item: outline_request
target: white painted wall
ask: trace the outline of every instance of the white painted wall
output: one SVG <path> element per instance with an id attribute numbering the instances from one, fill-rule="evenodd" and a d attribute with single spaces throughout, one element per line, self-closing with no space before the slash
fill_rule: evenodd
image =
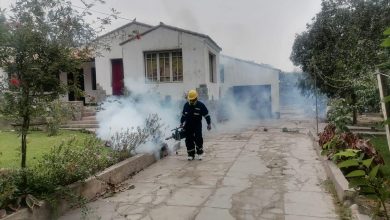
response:
<path id="1" fill-rule="evenodd" d="M 230 87 L 234 86 L 253 85 L 271 85 L 272 112 L 277 115 L 280 111 L 279 96 L 279 76 L 280 70 L 269 67 L 262 65 L 241 60 L 226 56 L 221 56 L 220 59 L 221 64 L 224 66 L 224 82 L 221 87 L 222 89 L 222 94 L 226 93 Z"/>
<path id="2" fill-rule="evenodd" d="M 104 44 L 109 44 L 110 50 L 101 49 L 99 56 L 95 58 L 96 71 L 97 81 L 100 86 L 105 90 L 107 95 L 112 95 L 112 88 L 111 84 L 112 74 L 111 63 L 111 59 L 117 59 L 122 58 L 122 48 L 119 44 L 127 39 L 129 34 L 133 34 L 132 32 L 137 29 L 141 33 L 149 29 L 148 27 L 142 25 L 136 24 L 131 24 L 131 25 L 101 38 L 100 41 Z"/>
<path id="3" fill-rule="evenodd" d="M 83 63 L 84 82 L 84 86 L 85 96 L 86 103 L 94 102 L 92 99 L 92 97 L 96 97 L 96 94 L 97 90 L 92 90 L 92 80 L 91 69 L 96 66 L 94 62 Z"/>
<path id="4" fill-rule="evenodd" d="M 5 80 L 6 75 L 5 71 L 1 68 L 0 69 L 0 80 Z"/>
<path id="5" fill-rule="evenodd" d="M 65 86 L 66 85 L 68 84 L 67 77 L 67 73 L 61 72 L 60 74 L 60 78 L 61 84 L 62 82 Z M 65 94 L 61 96 L 60 95 L 60 100 L 65 102 L 69 100 L 68 97 L 68 93 Z"/>
<path id="6" fill-rule="evenodd" d="M 172 99 L 182 99 L 185 92 L 198 87 L 202 84 L 206 84 L 209 89 L 208 92 L 210 98 L 219 99 L 218 91 L 219 83 L 210 84 L 208 76 L 208 51 L 211 50 L 216 55 L 217 63 L 219 59 L 219 52 L 217 48 L 213 49 L 208 40 L 188 33 L 178 31 L 161 27 L 145 35 L 140 39 L 131 41 L 123 45 L 124 78 L 127 79 L 134 79 L 143 82 L 145 79 L 144 52 L 147 51 L 157 51 L 182 49 L 183 63 L 183 82 L 153 82 L 149 84 L 154 86 L 157 92 L 164 96 L 171 96 Z M 217 73 L 219 72 L 219 68 L 217 64 Z"/>
<path id="7" fill-rule="evenodd" d="M 219 64 L 220 60 L 219 51 L 211 45 L 207 44 L 204 50 L 205 69 L 206 71 L 206 83 L 209 90 L 209 99 L 214 100 L 218 100 L 220 97 L 220 77 L 219 79 L 220 66 Z M 214 67 L 215 73 L 215 81 L 214 83 L 210 82 L 210 70 L 209 63 L 210 65 L 209 58 L 209 53 L 214 54 L 215 56 L 215 63 Z"/>
<path id="8" fill-rule="evenodd" d="M 7 78 L 8 78 L 6 73 L 1 67 L 0 70 L 0 84 L 4 84 L 2 85 L 5 86 L 7 88 L 8 88 L 8 84 L 6 82 Z"/>

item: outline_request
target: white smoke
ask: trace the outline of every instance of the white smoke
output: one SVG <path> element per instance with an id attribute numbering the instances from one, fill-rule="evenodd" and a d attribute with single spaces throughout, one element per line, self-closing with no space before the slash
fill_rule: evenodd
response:
<path id="1" fill-rule="evenodd" d="M 179 125 L 179 118 L 181 114 L 181 108 L 178 102 L 172 102 L 165 100 L 156 93 L 152 85 L 132 79 L 125 80 L 125 85 L 130 95 L 119 97 L 109 97 L 101 106 L 102 110 L 98 112 L 96 117 L 99 123 L 99 127 L 97 131 L 97 136 L 103 140 L 109 140 L 116 132 L 120 132 L 128 129 L 133 130 L 138 127 L 143 128 L 145 125 L 145 121 L 151 114 L 157 114 L 163 125 L 163 134 L 163 138 L 171 135 L 170 130 Z M 140 146 L 136 149 L 136 153 L 154 153 L 155 155 L 159 154 L 161 147 L 159 144 L 149 142 Z"/>

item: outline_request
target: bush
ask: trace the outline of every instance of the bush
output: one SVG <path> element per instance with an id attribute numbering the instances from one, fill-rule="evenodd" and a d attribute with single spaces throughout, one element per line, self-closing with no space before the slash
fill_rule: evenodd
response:
<path id="1" fill-rule="evenodd" d="M 15 201 L 15 195 L 17 192 L 17 187 L 14 180 L 13 179 L 13 175 L 10 175 L 10 173 L 0 173 L 0 210 L 3 209 L 7 208 L 7 206 Z"/>
<path id="2" fill-rule="evenodd" d="M 357 150 L 362 152 L 364 156 L 364 159 L 372 158 L 376 164 L 384 164 L 383 157 L 376 151 L 375 147 L 371 144 L 369 140 L 363 139 L 356 135 L 350 132 L 345 132 L 337 134 L 336 131 L 337 127 L 331 124 L 328 124 L 324 129 L 324 131 L 320 133 L 319 138 L 319 144 L 322 149 L 322 154 L 328 156 L 329 160 L 331 158 L 336 154 L 343 150 L 348 149 Z"/>
<path id="3" fill-rule="evenodd" d="M 352 123 L 351 115 L 353 111 L 354 107 L 348 104 L 346 100 L 341 98 L 342 99 L 335 99 L 331 100 L 330 105 L 330 109 L 327 113 L 327 118 L 329 122 L 335 125 L 337 129 L 336 131 L 339 132 L 348 131 L 347 125 Z"/>
<path id="4" fill-rule="evenodd" d="M 383 174 L 380 172 L 380 168 L 384 163 L 383 157 L 376 150 L 369 140 L 363 139 L 356 135 L 350 132 L 336 133 L 336 125 L 328 124 L 320 135 L 319 143 L 322 148 L 322 154 L 328 155 L 328 159 L 332 159 L 337 165 L 349 181 L 349 186 L 356 189 L 358 193 L 367 197 L 375 199 L 378 205 L 373 215 L 378 215 L 382 205 L 386 219 L 390 219 L 387 212 L 385 204 L 390 198 L 389 181 L 383 178 Z"/>
<path id="5" fill-rule="evenodd" d="M 47 131 L 49 136 L 52 136 L 57 135 L 61 125 L 62 124 L 71 119 L 72 115 L 72 108 L 68 105 L 58 100 L 51 102 L 48 106 L 46 110 Z"/>
<path id="6" fill-rule="evenodd" d="M 77 181 L 81 181 L 93 175 L 107 167 L 117 162 L 116 154 L 105 149 L 101 141 L 95 138 L 90 138 L 80 143 L 74 138 L 52 149 L 49 153 L 43 155 L 42 159 L 38 161 L 36 165 L 31 168 L 22 170 L 15 170 L 0 174 L 0 210 L 15 211 L 21 206 L 27 206 L 31 208 L 40 204 L 38 199 L 47 199 L 51 201 L 59 198 L 72 198 L 71 192 L 64 187 Z M 77 201 L 81 201 L 79 197 Z"/>
<path id="7" fill-rule="evenodd" d="M 28 185 L 29 189 L 37 195 L 49 194 L 54 192 L 58 186 L 65 186 L 78 181 L 83 180 L 103 169 L 113 164 L 117 161 L 113 154 L 104 149 L 104 147 L 100 140 L 93 138 L 88 138 L 82 143 L 80 143 L 74 138 L 53 148 L 49 153 L 45 154 L 39 162 L 28 172 L 27 177 Z"/>
<path id="8" fill-rule="evenodd" d="M 136 131 L 126 131 L 118 133 L 112 138 L 114 151 L 105 147 L 101 140 L 94 138 L 87 138 L 84 142 L 77 141 L 75 137 L 67 141 L 58 146 L 52 148 L 51 151 L 43 155 L 36 165 L 28 169 L 13 171 L 1 174 L 0 179 L 0 212 L 17 210 L 21 206 L 27 206 L 31 208 L 40 204 L 38 199 L 34 198 L 45 199 L 55 206 L 57 198 L 64 198 L 75 204 L 82 206 L 86 201 L 81 198 L 74 195 L 66 186 L 75 182 L 84 180 L 111 165 L 119 161 L 130 157 L 137 147 L 146 142 L 157 142 L 161 140 L 161 127 L 160 118 L 156 115 L 151 115 L 146 119 L 144 128 L 138 127 Z"/>
<path id="9" fill-rule="evenodd" d="M 136 148 L 143 144 L 147 142 L 159 143 L 161 140 L 162 133 L 161 129 L 163 125 L 160 123 L 161 119 L 159 118 L 157 114 L 151 114 L 145 121 L 145 125 L 143 128 L 139 127 L 130 129 L 122 130 L 113 134 L 110 139 L 109 144 L 113 149 L 119 152 L 126 152 L 129 154 L 135 154 Z"/>

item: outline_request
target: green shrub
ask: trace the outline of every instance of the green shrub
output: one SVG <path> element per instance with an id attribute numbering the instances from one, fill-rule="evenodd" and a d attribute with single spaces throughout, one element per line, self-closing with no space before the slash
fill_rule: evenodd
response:
<path id="1" fill-rule="evenodd" d="M 7 206 L 15 201 L 15 194 L 17 193 L 17 189 L 18 190 L 14 180 L 13 179 L 13 175 L 10 175 L 10 173 L 4 173 L 0 174 L 0 210 L 3 209 L 7 208 Z"/>
<path id="2" fill-rule="evenodd" d="M 72 118 L 72 108 L 68 105 L 58 100 L 55 101 L 51 102 L 48 106 L 46 110 L 46 114 L 47 130 L 49 136 L 53 136 L 58 134 L 61 125 Z"/>
<path id="3" fill-rule="evenodd" d="M 348 131 L 347 125 L 352 123 L 352 120 L 351 115 L 353 111 L 354 107 L 348 104 L 348 103 L 345 99 L 339 98 L 341 99 L 335 99 L 331 100 L 330 104 L 331 108 L 330 109 L 327 113 L 327 118 L 329 122 L 335 125 L 337 129 L 337 133 L 345 131 Z"/>
<path id="4" fill-rule="evenodd" d="M 32 209 L 36 206 L 40 206 L 40 201 L 36 198 L 48 200 L 54 205 L 58 198 L 64 198 L 75 204 L 80 205 L 85 204 L 85 200 L 73 194 L 66 186 L 75 182 L 84 180 L 118 161 L 117 154 L 105 148 L 101 141 L 95 138 L 88 138 L 82 142 L 78 141 L 73 138 L 51 149 L 51 151 L 43 155 L 42 159 L 34 166 L 28 169 L 20 170 L 15 170 L 0 174 L 0 210 L 15 211 L 23 205 Z"/>
<path id="5" fill-rule="evenodd" d="M 162 138 L 162 133 L 161 129 L 163 125 L 161 124 L 161 120 L 157 114 L 153 114 L 146 117 L 145 124 L 143 128 L 139 127 L 130 129 L 123 130 L 123 129 L 119 132 L 114 133 L 111 137 L 109 143 L 112 148 L 117 151 L 123 153 L 128 151 L 128 154 L 135 154 L 136 148 L 143 144 L 147 142 L 159 143 Z"/>
<path id="6" fill-rule="evenodd" d="M 118 160 L 112 154 L 106 150 L 100 140 L 93 138 L 88 138 L 82 143 L 80 143 L 74 138 L 54 148 L 48 153 L 43 155 L 42 159 L 33 167 L 27 175 L 28 186 L 31 191 L 39 195 L 53 193 L 58 186 L 65 186 L 78 181 L 83 180 L 114 163 Z"/>

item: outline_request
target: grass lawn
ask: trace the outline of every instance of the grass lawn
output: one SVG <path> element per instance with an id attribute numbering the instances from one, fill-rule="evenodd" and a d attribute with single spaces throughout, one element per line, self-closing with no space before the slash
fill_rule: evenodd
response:
<path id="1" fill-rule="evenodd" d="M 383 174 L 388 178 L 390 178 L 390 155 L 389 148 L 387 144 L 387 140 L 385 135 L 365 135 L 364 138 L 370 139 L 370 141 L 375 147 L 377 151 L 381 154 L 384 159 L 385 163 L 385 165 L 382 169 Z"/>
<path id="2" fill-rule="evenodd" d="M 48 137 L 46 133 L 39 131 L 32 131 L 28 134 L 27 139 L 27 166 L 30 166 L 37 162 L 41 157 L 43 153 L 47 152 L 54 146 L 59 145 L 63 141 L 68 140 L 73 137 L 75 137 L 78 139 L 84 139 L 89 136 L 94 135 L 75 131 L 70 131 L 62 130 L 59 135 L 55 136 Z M 21 145 L 21 137 L 19 137 L 17 132 L 5 131 L 0 131 L 0 168 L 16 168 L 20 167 L 21 159 L 20 147 Z"/>

